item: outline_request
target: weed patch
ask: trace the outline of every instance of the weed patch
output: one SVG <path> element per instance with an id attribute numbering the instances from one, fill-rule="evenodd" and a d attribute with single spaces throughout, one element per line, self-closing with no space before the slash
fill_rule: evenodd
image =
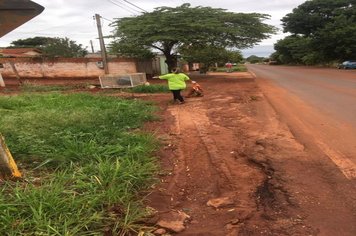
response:
<path id="1" fill-rule="evenodd" d="M 153 182 L 157 164 L 152 154 L 157 144 L 153 137 L 140 131 L 142 124 L 155 118 L 153 114 L 153 108 L 150 104 L 134 100 L 126 100 L 110 97 L 81 94 L 68 94 L 51 93 L 39 95 L 29 94 L 25 95 L 0 97 L 0 132 L 5 136 L 8 145 L 24 174 L 27 181 L 1 186 L 0 207 L 0 235 L 99 235 L 109 228 L 115 234 L 137 230 L 135 223 L 145 212 L 140 207 L 140 202 L 137 198 L 137 193 Z M 123 209 L 119 215 L 112 210 L 116 207 Z"/>
<path id="2" fill-rule="evenodd" d="M 142 85 L 134 87 L 129 89 L 130 92 L 139 93 L 166 93 L 170 92 L 168 86 L 166 85 L 161 85 L 155 84 L 157 85 Z"/>
<path id="3" fill-rule="evenodd" d="M 20 87 L 21 91 L 24 92 L 46 92 L 61 91 L 65 91 L 77 89 L 82 89 L 87 87 L 87 85 L 42 85 L 38 84 L 35 82 L 27 82 L 25 81 Z"/>
<path id="4" fill-rule="evenodd" d="M 236 65 L 238 66 L 233 66 L 231 69 L 232 72 L 246 72 L 247 70 L 247 68 L 243 65 Z M 217 67 L 219 68 L 214 68 L 213 72 L 214 71 L 219 72 L 225 72 L 227 71 L 226 67 Z"/>

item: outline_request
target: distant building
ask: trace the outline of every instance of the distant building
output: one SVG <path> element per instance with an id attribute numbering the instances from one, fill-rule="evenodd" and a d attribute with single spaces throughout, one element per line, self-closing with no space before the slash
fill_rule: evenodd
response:
<path id="1" fill-rule="evenodd" d="M 41 50 L 34 48 L 2 48 L 4 49 L 0 49 L 0 57 L 10 57 L 14 58 L 23 57 L 37 57 L 42 55 L 42 54 Z"/>

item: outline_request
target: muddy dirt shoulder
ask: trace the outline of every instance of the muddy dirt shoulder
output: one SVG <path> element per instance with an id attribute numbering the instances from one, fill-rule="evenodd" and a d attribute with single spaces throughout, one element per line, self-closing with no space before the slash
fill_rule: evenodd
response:
<path id="1" fill-rule="evenodd" d="M 280 125 L 274 112 L 265 101 L 252 76 L 248 73 L 235 73 L 226 75 L 221 74 L 191 77 L 204 87 L 206 93 L 204 97 L 188 99 L 186 104 L 178 106 L 167 106 L 163 111 L 162 121 L 158 125 L 158 135 L 163 141 L 164 146 L 160 152 L 162 167 L 160 182 L 148 198 L 148 205 L 154 208 L 158 211 L 156 226 L 180 235 L 314 235 L 318 231 L 307 224 L 305 214 L 292 199 L 283 177 L 284 172 L 277 169 L 274 165 L 280 155 L 288 154 L 297 156 L 301 151 L 287 128 Z M 165 216 L 166 212 L 184 212 L 189 218 L 183 217 L 178 228 L 169 228 L 168 223 L 173 223 L 178 219 Z M 271 157 L 271 153 L 279 152 L 278 156 Z"/>

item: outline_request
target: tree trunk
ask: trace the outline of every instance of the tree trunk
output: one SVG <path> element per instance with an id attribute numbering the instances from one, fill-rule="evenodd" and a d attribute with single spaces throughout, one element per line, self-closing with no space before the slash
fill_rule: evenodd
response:
<path id="1" fill-rule="evenodd" d="M 167 61 L 165 61 L 168 66 L 168 67 L 169 72 L 173 72 L 172 71 L 176 66 L 177 68 L 177 59 L 175 55 L 169 54 L 165 54 L 166 60 Z"/>
<path id="2" fill-rule="evenodd" d="M 188 62 L 189 71 L 193 71 L 193 62 Z"/>

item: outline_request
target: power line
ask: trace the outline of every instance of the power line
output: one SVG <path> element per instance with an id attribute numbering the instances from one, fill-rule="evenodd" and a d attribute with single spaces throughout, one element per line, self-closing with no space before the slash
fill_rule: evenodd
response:
<path id="1" fill-rule="evenodd" d="M 143 12 L 141 11 L 139 11 L 133 7 L 129 5 L 126 4 L 128 3 L 120 2 L 119 1 L 119 0 L 114 0 L 112 1 L 119 3 L 117 4 L 121 4 L 127 8 L 128 8 L 136 12 L 141 13 Z M 121 0 L 122 1 L 124 0 Z"/>
<path id="2" fill-rule="evenodd" d="M 127 0 L 121 0 L 125 2 L 126 2 L 131 5 L 147 13 L 148 13 L 148 12 L 140 7 L 139 7 L 136 5 L 132 3 Z"/>
<path id="3" fill-rule="evenodd" d="M 129 9 L 138 13 L 142 13 L 133 7 L 131 6 L 130 6 L 123 2 L 119 2 L 118 0 L 112 0 L 113 2 L 117 2 L 116 3 L 121 5 L 128 9 Z"/>
<path id="4" fill-rule="evenodd" d="M 140 13 L 140 12 L 135 10 L 136 12 L 135 12 L 132 10 L 125 8 L 121 5 L 120 5 L 117 3 L 111 0 L 106 0 L 113 4 L 125 10 L 126 11 L 128 11 L 133 14 L 137 14 L 137 12 Z"/>
<path id="5" fill-rule="evenodd" d="M 100 16 L 101 18 L 108 21 L 113 23 L 114 21 L 108 19 L 104 17 Z"/>

